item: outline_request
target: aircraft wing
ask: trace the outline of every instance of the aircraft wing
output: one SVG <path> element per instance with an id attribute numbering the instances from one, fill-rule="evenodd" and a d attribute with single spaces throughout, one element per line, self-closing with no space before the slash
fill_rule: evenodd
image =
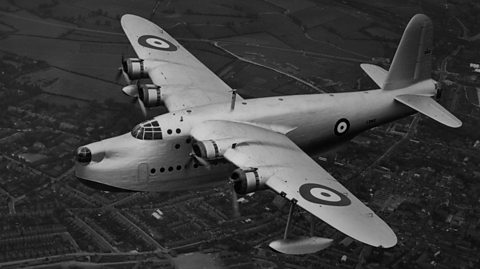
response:
<path id="1" fill-rule="evenodd" d="M 231 100 L 231 88 L 190 53 L 172 37 L 162 29 L 153 23 L 143 18 L 133 15 L 128 14 L 121 17 L 121 23 L 122 27 L 139 58 L 146 60 L 152 60 L 154 63 L 154 67 L 148 69 L 149 76 L 155 85 L 162 87 L 162 98 L 167 108 L 171 111 L 214 103 L 227 102 Z"/>
<path id="2" fill-rule="evenodd" d="M 197 140 L 238 141 L 237 145 L 226 150 L 223 156 L 234 164 L 243 169 L 257 168 L 259 172 L 264 168 L 273 171 L 265 184 L 278 193 L 284 193 L 286 198 L 290 200 L 295 199 L 298 205 L 341 232 L 357 240 L 373 246 L 386 248 L 394 246 L 397 241 L 395 234 L 388 225 L 313 160 L 285 135 L 260 127 L 245 123 L 222 121 L 206 121 L 192 130 L 191 135 Z"/>

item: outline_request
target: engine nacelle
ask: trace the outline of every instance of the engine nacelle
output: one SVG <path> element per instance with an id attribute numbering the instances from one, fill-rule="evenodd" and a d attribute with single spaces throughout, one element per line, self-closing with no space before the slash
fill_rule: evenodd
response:
<path id="1" fill-rule="evenodd" d="M 230 178 L 234 183 L 234 188 L 235 192 L 242 195 L 261 190 L 267 189 L 266 181 L 270 178 L 271 174 L 266 171 L 260 170 L 258 169 L 246 170 L 240 169 L 235 169 Z"/>
<path id="2" fill-rule="evenodd" d="M 144 103 L 145 107 L 154 107 L 162 105 L 163 102 L 161 94 L 161 89 L 159 86 L 152 84 L 140 84 L 138 90 L 138 96 L 142 101 Z"/>
<path id="3" fill-rule="evenodd" d="M 238 145 L 242 143 L 242 141 L 237 139 L 222 139 L 218 140 L 211 140 L 195 141 L 192 145 L 194 154 L 204 159 L 209 160 L 219 159 L 223 158 L 223 154 L 229 149 L 234 148 Z"/>
<path id="4" fill-rule="evenodd" d="M 205 141 L 196 141 L 192 144 L 193 152 L 198 156 L 202 158 L 207 160 L 211 160 L 223 158 L 223 153 L 225 152 L 226 148 L 222 148 L 218 143 L 212 140 L 207 140 Z"/>
<path id="5" fill-rule="evenodd" d="M 149 76 L 147 71 L 145 67 L 145 64 L 143 59 L 135 58 L 128 58 L 123 61 L 123 68 L 131 80 L 141 79 L 144 78 L 148 78 Z"/>

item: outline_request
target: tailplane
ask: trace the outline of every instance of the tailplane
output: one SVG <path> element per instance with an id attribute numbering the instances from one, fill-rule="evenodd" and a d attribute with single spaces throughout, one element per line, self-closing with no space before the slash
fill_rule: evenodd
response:
<path id="1" fill-rule="evenodd" d="M 441 123 L 449 127 L 457 128 L 462 126 L 462 122 L 452 114 L 433 99 L 429 96 L 409 94 L 395 96 L 395 100 Z"/>

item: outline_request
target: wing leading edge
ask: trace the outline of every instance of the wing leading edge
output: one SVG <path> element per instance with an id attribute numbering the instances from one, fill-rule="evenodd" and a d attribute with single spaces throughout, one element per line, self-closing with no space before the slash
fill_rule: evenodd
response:
<path id="1" fill-rule="evenodd" d="M 220 140 L 227 139 L 243 141 L 236 146 L 225 151 L 224 157 L 239 167 L 247 169 L 255 168 L 259 170 L 265 168 L 273 172 L 265 184 L 278 193 L 283 193 L 288 200 L 296 199 L 298 205 L 341 232 L 357 240 L 376 247 L 393 247 L 397 242 L 397 238 L 389 226 L 372 211 L 299 148 L 285 135 L 246 123 L 223 121 L 207 121 L 192 130 L 192 136 L 198 140 Z"/>
<path id="2" fill-rule="evenodd" d="M 126 35 L 139 58 L 149 62 L 147 71 L 153 83 L 162 88 L 162 98 L 167 108 L 171 111 L 214 103 L 227 102 L 231 99 L 231 88 L 197 59 L 165 31 L 153 23 L 143 18 L 133 15 L 127 14 L 121 17 L 121 24 Z"/>

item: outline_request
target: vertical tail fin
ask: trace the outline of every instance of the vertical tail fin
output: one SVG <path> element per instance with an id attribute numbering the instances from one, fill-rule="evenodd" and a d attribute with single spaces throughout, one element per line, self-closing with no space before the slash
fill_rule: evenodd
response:
<path id="1" fill-rule="evenodd" d="M 433 26 L 431 21 L 426 15 L 418 14 L 411 19 L 404 32 L 394 57 L 388 74 L 385 80 L 383 87 L 384 90 L 390 90 L 403 88 L 426 79 L 430 79 L 431 75 L 432 48 L 433 42 Z"/>
<path id="2" fill-rule="evenodd" d="M 422 14 L 416 14 L 410 21 L 405 30 L 392 62 L 390 69 L 388 72 L 380 67 L 369 64 L 362 64 L 361 67 L 374 81 L 379 86 L 384 90 L 392 90 L 406 88 L 409 90 L 398 91 L 398 95 L 394 97 L 394 100 L 447 126 L 455 128 L 462 126 L 462 122 L 433 99 L 431 98 L 437 91 L 437 85 L 431 78 L 432 47 L 433 43 L 433 26 L 431 20 L 426 16 Z"/>

